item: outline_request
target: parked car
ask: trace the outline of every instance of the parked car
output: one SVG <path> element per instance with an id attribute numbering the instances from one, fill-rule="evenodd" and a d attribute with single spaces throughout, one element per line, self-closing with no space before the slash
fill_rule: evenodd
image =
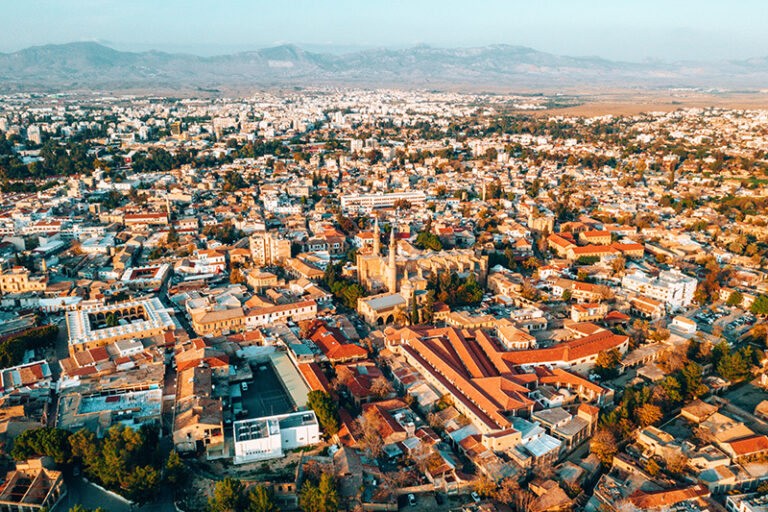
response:
<path id="1" fill-rule="evenodd" d="M 248 386 L 247 382 L 242 382 L 241 387 L 243 391 L 247 391 L 248 390 Z"/>
<path id="2" fill-rule="evenodd" d="M 410 493 L 407 497 L 409 505 L 410 506 L 415 506 L 416 504 L 416 499 L 414 494 Z"/>
<path id="3" fill-rule="evenodd" d="M 474 491 L 471 494 L 471 496 L 474 502 L 477 503 L 481 501 L 481 499 L 478 493 Z"/>

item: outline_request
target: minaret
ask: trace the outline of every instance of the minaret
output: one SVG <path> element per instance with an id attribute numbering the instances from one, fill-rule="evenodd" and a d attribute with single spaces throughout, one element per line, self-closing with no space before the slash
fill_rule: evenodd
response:
<path id="1" fill-rule="evenodd" d="M 375 220 L 374 231 L 373 254 L 375 256 L 380 256 L 380 235 L 379 226 L 378 215 L 376 215 Z"/>
<path id="2" fill-rule="evenodd" d="M 395 227 L 393 223 L 390 235 L 389 256 L 389 263 L 387 269 L 387 286 L 390 293 L 396 293 L 397 289 L 397 280 L 396 257 L 395 232 Z"/>

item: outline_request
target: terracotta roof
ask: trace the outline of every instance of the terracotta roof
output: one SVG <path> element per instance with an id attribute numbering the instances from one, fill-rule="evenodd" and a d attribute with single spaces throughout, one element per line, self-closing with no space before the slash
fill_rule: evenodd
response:
<path id="1" fill-rule="evenodd" d="M 762 452 L 768 451 L 768 436 L 762 435 L 755 435 L 728 442 L 734 454 L 738 457 L 745 456 Z"/>
<path id="2" fill-rule="evenodd" d="M 639 490 L 628 498 L 635 506 L 641 509 L 651 509 L 664 507 L 666 508 L 678 503 L 710 496 L 710 492 L 704 485 L 697 485 L 692 487 L 681 489 L 666 490 L 651 492 L 647 492 Z"/>

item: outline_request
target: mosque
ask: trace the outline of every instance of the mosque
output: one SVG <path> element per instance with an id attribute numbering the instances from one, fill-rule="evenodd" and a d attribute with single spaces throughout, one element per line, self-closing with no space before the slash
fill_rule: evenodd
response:
<path id="1" fill-rule="evenodd" d="M 444 273 L 456 273 L 463 276 L 473 272 L 479 282 L 484 283 L 487 276 L 488 266 L 488 256 L 478 256 L 472 249 L 456 249 L 440 251 L 422 251 L 405 240 L 396 240 L 396 226 L 391 229 L 388 253 L 386 257 L 381 254 L 379 222 L 377 217 L 375 222 L 372 248 L 365 248 L 358 251 L 356 259 L 358 281 L 365 290 L 373 295 L 358 299 L 358 313 L 371 325 L 384 325 L 396 322 L 403 312 L 409 312 L 414 299 L 419 305 L 426 301 L 428 276 Z"/>

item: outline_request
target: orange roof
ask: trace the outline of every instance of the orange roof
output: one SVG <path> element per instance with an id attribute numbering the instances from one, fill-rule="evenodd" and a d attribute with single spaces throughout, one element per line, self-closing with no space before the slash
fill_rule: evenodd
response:
<path id="1" fill-rule="evenodd" d="M 728 443 L 736 456 L 744 456 L 758 453 L 768 451 L 768 436 L 762 435 L 755 435 L 728 442 Z"/>
<path id="2" fill-rule="evenodd" d="M 316 363 L 300 363 L 298 367 L 304 379 L 312 391 L 323 391 L 330 394 L 330 385 L 326 377 L 320 368 Z"/>
<path id="3" fill-rule="evenodd" d="M 582 338 L 562 343 L 546 348 L 509 352 L 504 354 L 504 359 L 514 365 L 522 365 L 545 364 L 559 361 L 570 362 L 597 354 L 602 351 L 610 350 L 628 341 L 628 337 L 615 334 L 609 331 L 605 330 Z"/>
<path id="4" fill-rule="evenodd" d="M 651 492 L 647 492 L 639 490 L 629 497 L 629 501 L 637 507 L 641 509 L 651 509 L 664 507 L 667 508 L 677 503 L 709 496 L 710 492 L 704 485 L 697 485 L 692 487 L 681 489 L 666 490 Z"/>

